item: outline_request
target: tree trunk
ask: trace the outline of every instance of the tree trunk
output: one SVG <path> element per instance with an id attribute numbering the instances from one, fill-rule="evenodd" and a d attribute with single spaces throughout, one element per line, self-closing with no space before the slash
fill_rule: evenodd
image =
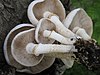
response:
<path id="1" fill-rule="evenodd" d="M 34 0 L 0 0 L 0 75 L 16 75 L 14 74 L 19 75 L 25 75 L 22 73 L 16 73 L 14 68 L 13 68 L 6 63 L 3 53 L 3 44 L 6 36 L 12 28 L 21 23 L 29 23 L 29 19 L 28 21 L 26 10 L 27 12 L 27 8 L 30 2 Z M 69 2 L 71 1 L 67 0 L 61 0 L 65 6 L 66 10 L 69 10 Z M 50 69 L 49 69 L 45 71 L 49 71 L 44 73 L 43 71 L 44 74 L 42 75 L 50 75 L 46 73 L 51 72 L 50 70 L 51 70 L 51 69 Z M 52 68 L 56 67 L 56 65 L 54 64 L 55 66 L 54 67 L 50 67 Z M 59 62 L 58 60 L 57 64 Z M 53 75 L 55 74 L 52 73 L 52 74 Z M 41 74 L 36 74 L 39 75 Z M 55 70 L 53 69 L 52 69 L 52 70 Z M 52 71 L 53 72 L 55 71 L 53 71 Z"/>

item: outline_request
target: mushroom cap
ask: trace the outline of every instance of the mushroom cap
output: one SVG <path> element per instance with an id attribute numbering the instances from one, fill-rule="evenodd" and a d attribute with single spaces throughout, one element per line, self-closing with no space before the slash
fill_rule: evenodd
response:
<path id="1" fill-rule="evenodd" d="M 12 41 L 15 36 L 16 35 L 20 32 L 26 30 L 33 28 L 34 28 L 34 26 L 30 24 L 22 24 L 18 25 L 15 27 L 10 31 L 5 39 L 3 49 L 4 49 L 3 52 L 4 50 L 4 55 L 6 60 L 9 65 L 13 66 L 18 69 L 21 69 L 25 66 L 23 66 L 16 61 L 13 57 L 11 53 L 11 45 Z"/>
<path id="2" fill-rule="evenodd" d="M 74 60 L 71 56 L 65 59 L 61 59 L 65 65 L 67 69 L 71 68 L 73 66 L 74 62 L 75 58 Z"/>
<path id="3" fill-rule="evenodd" d="M 65 10 L 61 2 L 59 1 L 61 0 L 36 0 L 32 2 L 31 3 L 28 8 L 27 15 L 28 13 L 28 17 L 31 23 L 37 25 L 38 21 L 42 18 L 43 18 L 43 13 L 47 11 L 51 12 L 59 16 L 61 21 L 63 21 L 65 18 L 65 14 L 66 16 L 65 11 Z"/>
<path id="4" fill-rule="evenodd" d="M 35 38 L 38 43 L 42 43 L 44 44 L 51 43 L 52 43 L 56 40 L 50 39 L 48 38 L 43 36 L 43 31 L 46 30 L 50 30 L 51 31 L 56 29 L 56 27 L 50 20 L 46 18 L 42 18 L 39 22 L 36 28 L 35 33 Z"/>
<path id="5" fill-rule="evenodd" d="M 27 44 L 32 42 L 35 43 L 36 43 L 34 39 L 35 31 L 34 27 L 33 29 L 28 30 L 18 33 L 14 38 L 11 45 L 11 51 L 13 56 L 16 61 L 22 65 L 30 67 L 28 66 L 34 66 L 38 64 L 39 62 L 40 64 L 40 62 L 43 58 L 45 56 L 42 55 L 36 56 L 32 54 L 28 54 L 26 50 L 26 48 Z"/>
<path id="6" fill-rule="evenodd" d="M 48 68 L 54 63 L 55 59 L 55 58 L 44 56 L 44 57 L 41 62 L 37 65 L 32 67 L 31 67 L 30 71 L 31 69 L 32 73 L 33 74 L 39 73 Z"/>
<path id="7" fill-rule="evenodd" d="M 16 69 L 17 72 L 22 72 L 23 74 L 23 72 L 31 74 L 33 73 L 30 68 L 31 67 L 26 67 L 22 69 Z"/>
<path id="8" fill-rule="evenodd" d="M 68 28 L 69 26 L 69 29 L 73 30 L 75 27 L 79 27 L 85 29 L 88 35 L 91 36 L 92 36 L 93 30 L 93 24 L 91 19 L 84 10 L 85 9 L 79 8 L 77 9 L 76 9 L 70 12 L 64 21 L 64 25 Z"/>

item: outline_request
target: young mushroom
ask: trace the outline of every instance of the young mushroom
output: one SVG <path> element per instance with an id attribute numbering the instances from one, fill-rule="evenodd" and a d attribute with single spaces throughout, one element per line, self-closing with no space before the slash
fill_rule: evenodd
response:
<path id="1" fill-rule="evenodd" d="M 14 67 L 18 70 L 20 71 L 24 70 L 24 72 L 28 72 L 28 69 L 24 66 L 18 63 L 13 57 L 11 53 L 11 44 L 13 39 L 18 33 L 29 29 L 34 28 L 34 26 L 30 24 L 22 24 L 18 25 L 15 27 L 10 31 L 5 39 L 3 48 L 4 50 L 4 55 L 6 60 L 8 64 Z M 26 68 L 26 70 L 22 69 L 25 68 Z"/>
<path id="2" fill-rule="evenodd" d="M 88 40 L 92 38 L 91 37 L 93 32 L 93 24 L 91 19 L 87 14 L 82 8 L 77 8 L 79 9 L 76 9 L 70 12 L 64 21 L 64 25 L 68 28 L 74 32 L 78 35 L 82 37 L 84 40 Z M 72 21 L 69 21 L 70 20 Z"/>
<path id="3" fill-rule="evenodd" d="M 53 24 L 54 22 L 54 24 L 56 27 L 56 31 L 65 37 L 72 38 L 70 37 L 75 37 L 75 34 L 63 25 L 64 24 L 60 21 L 59 16 L 58 16 L 55 14 L 48 11 L 46 11 L 43 15 L 44 17 L 49 19 Z"/>
<path id="4" fill-rule="evenodd" d="M 64 18 L 65 20 L 65 10 L 61 2 L 59 1 L 61 0 L 36 0 L 32 2 L 31 3 L 28 8 L 27 15 L 28 13 L 28 17 L 31 23 L 36 25 L 36 27 L 38 22 L 42 17 L 43 19 L 43 13 L 44 15 L 45 11 L 49 11 L 58 15 L 59 15 L 61 21 L 63 21 Z M 59 11 L 59 12 L 58 13 L 58 11 Z"/>
<path id="5" fill-rule="evenodd" d="M 34 39 L 34 35 L 35 29 L 34 28 L 29 30 L 28 30 L 18 33 L 14 38 L 11 45 L 11 51 L 13 56 L 16 61 L 22 65 L 30 67 L 28 66 L 34 66 L 41 62 L 41 60 L 42 60 L 44 56 L 42 55 L 37 56 L 30 54 L 29 55 L 26 51 L 26 45 L 31 42 L 32 42 L 36 43 Z"/>
<path id="6" fill-rule="evenodd" d="M 57 41 L 58 41 L 63 44 L 72 44 L 76 41 L 74 40 L 69 39 L 71 38 L 66 38 L 58 33 L 54 31 L 57 29 L 56 28 L 55 24 L 50 21 L 49 19 L 45 18 L 44 18 L 40 20 L 36 28 L 35 33 L 35 38 L 38 43 L 45 43 L 43 44 L 49 43 L 53 43 L 55 39 Z"/>

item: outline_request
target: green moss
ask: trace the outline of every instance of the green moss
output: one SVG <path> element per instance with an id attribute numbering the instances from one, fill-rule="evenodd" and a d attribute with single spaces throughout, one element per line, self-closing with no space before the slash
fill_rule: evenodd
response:
<path id="1" fill-rule="evenodd" d="M 87 68 L 83 66 L 83 65 L 75 63 L 73 67 L 71 69 L 67 69 L 64 74 L 65 75 L 95 75 L 95 73 L 91 71 L 89 71 L 86 69 Z"/>

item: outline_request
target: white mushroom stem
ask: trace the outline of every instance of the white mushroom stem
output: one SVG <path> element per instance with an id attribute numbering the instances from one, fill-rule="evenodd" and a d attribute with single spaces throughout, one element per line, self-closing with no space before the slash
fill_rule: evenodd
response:
<path id="1" fill-rule="evenodd" d="M 75 31 L 76 35 L 78 35 L 84 39 L 85 40 L 90 40 L 92 38 L 86 33 L 85 29 L 79 27 L 75 27 L 73 30 L 74 33 Z"/>
<path id="2" fill-rule="evenodd" d="M 74 37 L 75 35 L 72 31 L 65 27 L 59 19 L 60 18 L 56 15 L 52 13 L 47 11 L 48 12 L 45 12 L 43 16 L 47 18 L 50 18 L 48 19 L 56 25 L 56 31 L 62 35 L 66 37 Z"/>
<path id="3" fill-rule="evenodd" d="M 62 61 L 65 65 L 67 69 L 72 67 L 74 63 L 74 61 L 75 59 L 70 57 L 67 59 L 68 58 L 64 59 L 61 59 Z"/>
<path id="4" fill-rule="evenodd" d="M 68 44 L 66 45 L 71 44 L 75 43 L 75 40 L 72 38 L 66 38 L 63 36 L 54 31 L 45 30 L 43 33 L 43 36 L 49 38 L 53 39 L 57 41 L 58 41 L 63 44 Z"/>
<path id="5" fill-rule="evenodd" d="M 71 51 L 73 47 L 72 45 L 63 45 L 49 44 L 39 44 L 29 43 L 26 47 L 26 49 L 27 53 L 36 55 L 37 56 L 41 54 L 54 53 L 66 53 Z M 77 52 L 77 50 L 72 51 L 75 52 Z"/>
<path id="6" fill-rule="evenodd" d="M 66 37 L 72 38 L 71 37 L 75 38 L 81 36 L 79 37 L 81 37 L 85 40 L 88 40 L 92 38 L 87 34 L 85 30 L 81 28 L 81 30 L 78 26 L 78 29 L 76 33 L 78 35 L 80 36 L 78 36 L 76 36 L 72 31 L 65 27 L 59 19 L 59 17 L 57 15 L 47 11 L 48 12 L 45 12 L 43 16 L 47 18 L 50 18 L 48 19 L 56 25 L 56 31 L 62 35 Z M 77 29 L 76 27 L 75 29 Z"/>

